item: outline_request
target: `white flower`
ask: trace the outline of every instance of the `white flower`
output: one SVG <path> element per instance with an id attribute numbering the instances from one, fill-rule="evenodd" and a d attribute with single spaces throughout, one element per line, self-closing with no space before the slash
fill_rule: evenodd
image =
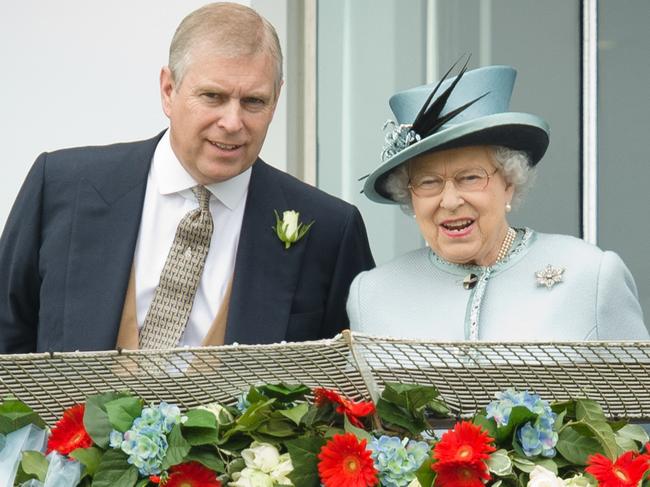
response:
<path id="1" fill-rule="evenodd" d="M 286 476 L 293 471 L 293 467 L 289 453 L 285 453 L 281 455 L 280 454 L 279 463 L 270 473 L 271 478 L 276 484 L 285 485 L 293 485 L 291 480 Z"/>
<path id="2" fill-rule="evenodd" d="M 314 222 L 312 222 L 306 225 L 299 222 L 299 212 L 292 210 L 284 211 L 281 220 L 276 210 L 274 210 L 276 220 L 276 224 L 273 228 L 278 237 L 285 245 L 285 249 L 287 249 L 293 244 L 302 238 L 307 233 Z"/>
<path id="3" fill-rule="evenodd" d="M 277 468 L 280 463 L 280 454 L 277 448 L 271 444 L 258 442 L 254 441 L 249 448 L 243 450 L 241 453 L 247 467 L 258 470 L 268 474 Z"/>
<path id="4" fill-rule="evenodd" d="M 597 485 L 589 478 L 579 474 L 569 479 L 565 479 L 565 487 L 597 487 Z"/>
<path id="5" fill-rule="evenodd" d="M 417 478 L 414 478 L 408 485 L 407 487 L 421 487 L 421 485 L 418 480 Z"/>
<path id="6" fill-rule="evenodd" d="M 229 482 L 229 487 L 273 487 L 274 483 L 269 475 L 256 469 L 250 468 L 245 468 L 240 472 L 233 473 L 234 482 Z"/>
<path id="7" fill-rule="evenodd" d="M 282 228 L 284 233 L 288 240 L 295 242 L 298 233 L 299 217 L 299 213 L 293 210 L 283 211 L 282 224 Z"/>
<path id="8" fill-rule="evenodd" d="M 527 487 L 566 487 L 565 481 L 558 477 L 551 471 L 541 466 L 537 465 L 530 473 L 529 478 L 529 482 L 527 483 Z"/>
<path id="9" fill-rule="evenodd" d="M 221 425 L 226 424 L 233 423 L 234 419 L 232 415 L 225 407 L 220 404 L 215 402 L 209 404 L 198 406 L 197 409 L 204 410 L 210 412 L 215 416 L 217 424 Z"/>

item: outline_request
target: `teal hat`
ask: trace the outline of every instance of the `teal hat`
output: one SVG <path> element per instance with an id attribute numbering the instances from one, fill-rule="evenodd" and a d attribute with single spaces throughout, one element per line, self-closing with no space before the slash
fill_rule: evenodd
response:
<path id="1" fill-rule="evenodd" d="M 465 66 L 457 77 L 444 80 L 436 85 L 432 84 L 421 86 L 397 93 L 390 98 L 389 103 L 397 122 L 386 122 L 393 128 L 386 136 L 386 141 L 382 154 L 382 164 L 367 177 L 362 191 L 368 198 L 379 203 L 395 203 L 384 189 L 385 178 L 393 169 L 419 155 L 434 151 L 476 145 L 499 145 L 526 152 L 534 166 L 543 156 L 549 144 L 549 125 L 541 118 L 531 114 L 508 111 L 517 70 L 509 66 L 489 66 L 465 72 Z"/>

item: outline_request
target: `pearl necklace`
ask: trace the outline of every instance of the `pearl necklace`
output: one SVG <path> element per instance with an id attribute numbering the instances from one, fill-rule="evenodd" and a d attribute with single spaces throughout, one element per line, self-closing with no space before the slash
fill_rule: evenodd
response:
<path id="1" fill-rule="evenodd" d="M 516 236 L 516 232 L 513 228 L 509 227 L 506 235 L 499 251 L 496 259 L 495 264 L 501 261 L 505 258 L 511 247 L 514 241 Z"/>

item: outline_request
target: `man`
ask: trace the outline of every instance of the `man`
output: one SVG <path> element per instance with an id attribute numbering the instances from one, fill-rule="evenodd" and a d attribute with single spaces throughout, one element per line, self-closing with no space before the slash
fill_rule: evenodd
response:
<path id="1" fill-rule="evenodd" d="M 39 156 L 20 191 L 6 225 L 0 243 L 0 353 L 141 348 L 292 341 L 330 337 L 347 326 L 345 303 L 351 279 L 359 272 L 374 266 L 361 216 L 355 208 L 270 167 L 258 158 L 282 86 L 282 56 L 275 29 L 252 9 L 237 4 L 219 3 L 206 6 L 188 15 L 178 27 L 170 47 L 169 66 L 162 69 L 159 82 L 163 109 L 170 121 L 169 130 L 143 142 L 63 150 Z M 276 228 L 276 212 L 281 216 L 285 210 L 296 210 L 305 224 L 314 222 L 304 236 L 287 247 Z"/>

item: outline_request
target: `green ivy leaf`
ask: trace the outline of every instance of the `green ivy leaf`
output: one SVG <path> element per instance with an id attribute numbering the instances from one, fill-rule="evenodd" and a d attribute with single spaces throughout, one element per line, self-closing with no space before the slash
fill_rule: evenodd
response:
<path id="1" fill-rule="evenodd" d="M 221 459 L 215 448 L 205 447 L 201 447 L 199 448 L 192 448 L 185 458 L 185 462 L 195 461 L 200 463 L 206 467 L 221 474 L 226 471 L 226 465 Z"/>
<path id="2" fill-rule="evenodd" d="M 519 455 L 515 455 L 512 459 L 513 466 L 519 470 L 523 472 L 529 473 L 536 467 L 536 463 L 527 458 Z"/>
<path id="3" fill-rule="evenodd" d="M 278 412 L 289 419 L 297 426 L 299 426 L 302 419 L 305 416 L 309 409 L 309 405 L 306 403 L 301 403 L 290 409 L 279 410 Z"/>
<path id="4" fill-rule="evenodd" d="M 304 438 L 288 441 L 286 445 L 292 460 L 293 470 L 288 476 L 295 486 L 306 487 L 320 487 L 320 482 L 318 472 L 318 454 L 326 442 L 323 438 L 317 437 Z"/>
<path id="5" fill-rule="evenodd" d="M 381 396 L 384 400 L 405 408 L 412 413 L 418 411 L 436 401 L 439 396 L 438 390 L 433 386 L 424 386 L 389 382 L 385 384 L 385 388 Z"/>
<path id="6" fill-rule="evenodd" d="M 436 473 L 430 468 L 433 462 L 433 460 L 430 454 L 418 469 L 416 472 L 416 477 L 421 486 L 422 487 L 432 487 L 435 480 Z"/>
<path id="7" fill-rule="evenodd" d="M 568 461 L 574 464 L 583 466 L 587 464 L 587 458 L 591 455 L 597 453 L 603 453 L 603 449 L 601 445 L 595 438 L 582 435 L 569 426 L 560 432 L 558 442 L 556 446 L 557 451 Z"/>
<path id="8" fill-rule="evenodd" d="M 305 399 L 305 395 L 311 393 L 311 389 L 303 384 L 293 384 L 279 383 L 277 384 L 269 384 L 257 387 L 257 388 L 262 394 L 268 398 L 274 398 L 283 403 L 287 403 Z"/>
<path id="9" fill-rule="evenodd" d="M 180 425 L 175 424 L 168 436 L 168 448 L 162 463 L 161 468 L 162 470 L 166 470 L 172 466 L 182 463 L 191 448 L 191 446 L 185 439 L 182 434 Z"/>
<path id="10" fill-rule="evenodd" d="M 542 466 L 544 468 L 552 472 L 557 476 L 558 474 L 558 467 L 554 460 L 545 458 L 536 458 L 534 461 L 536 465 Z"/>
<path id="11" fill-rule="evenodd" d="M 187 412 L 187 419 L 182 426 L 182 432 L 184 437 L 190 445 L 195 446 L 211 444 L 216 444 L 219 440 L 217 423 L 215 415 L 211 412 L 199 409 L 194 409 Z"/>
<path id="12" fill-rule="evenodd" d="M 427 427 L 422 421 L 421 422 L 406 410 L 393 403 L 387 401 L 380 397 L 376 405 L 376 410 L 380 417 L 386 422 L 404 429 L 408 431 L 413 436 L 417 435 Z"/>
<path id="13" fill-rule="evenodd" d="M 195 427 L 202 428 L 217 429 L 216 417 L 212 412 L 200 409 L 193 409 L 186 412 L 187 419 L 182 425 L 187 428 L 191 428 Z"/>
<path id="14" fill-rule="evenodd" d="M 344 416 L 344 428 L 345 432 L 354 434 L 359 440 L 365 439 L 368 445 L 372 441 L 373 437 L 372 435 L 363 429 L 357 427 L 351 424 L 351 423 L 347 417 L 348 416 Z"/>
<path id="15" fill-rule="evenodd" d="M 629 439 L 639 443 L 639 444 L 643 446 L 650 441 L 650 438 L 647 432 L 641 425 L 635 424 L 627 424 L 620 428 L 616 433 L 617 437 Z"/>
<path id="16" fill-rule="evenodd" d="M 269 436 L 276 439 L 281 438 L 286 438 L 296 436 L 298 432 L 292 422 L 291 422 L 285 418 L 271 417 L 257 428 L 256 430 L 250 432 L 251 435 L 261 434 Z"/>
<path id="17" fill-rule="evenodd" d="M 28 406 L 21 401 L 14 399 L 8 399 L 0 403 L 0 434 L 8 434 L 21 428 L 29 424 L 33 424 L 42 429 L 46 428 L 45 424 L 38 414 L 36 413 Z"/>
<path id="18" fill-rule="evenodd" d="M 35 478 L 44 483 L 49 466 L 49 462 L 41 452 L 33 451 L 24 451 L 22 453 L 20 465 L 23 472 L 30 478 Z"/>
<path id="19" fill-rule="evenodd" d="M 494 419 L 488 418 L 483 414 L 477 414 L 473 419 L 473 424 L 477 425 L 483 428 L 488 434 L 492 439 L 496 438 L 497 431 L 497 427 L 496 423 Z"/>
<path id="20" fill-rule="evenodd" d="M 606 418 L 600 405 L 595 401 L 587 399 L 576 400 L 576 418 L 578 421 L 591 422 L 597 421 L 598 422 L 606 422 Z"/>
<path id="21" fill-rule="evenodd" d="M 512 473 L 512 462 L 508 454 L 507 450 L 503 449 L 499 449 L 491 454 L 490 455 L 486 462 L 490 471 L 496 475 L 501 476 L 508 475 Z"/>
<path id="22" fill-rule="evenodd" d="M 126 393 L 109 392 L 102 394 L 89 396 L 86 401 L 84 417 L 83 421 L 87 432 L 96 445 L 103 449 L 109 448 L 109 435 L 113 429 L 106 408 L 106 403 L 129 395 Z"/>
<path id="23" fill-rule="evenodd" d="M 138 479 L 138 471 L 136 467 L 128 464 L 126 455 L 122 452 L 118 450 L 108 450 L 102 457 L 92 483 L 92 487 L 133 487 L 136 483 Z"/>
<path id="24" fill-rule="evenodd" d="M 124 433 L 130 429 L 135 419 L 141 415 L 143 406 L 143 402 L 141 399 L 131 396 L 124 396 L 106 403 L 105 408 L 110 422 L 113 428 L 120 432 Z"/>
<path id="25" fill-rule="evenodd" d="M 94 447 L 87 448 L 78 448 L 71 452 L 69 456 L 79 461 L 86 468 L 86 472 L 91 476 L 95 474 L 100 464 L 102 456 L 104 452 L 98 448 Z"/>

